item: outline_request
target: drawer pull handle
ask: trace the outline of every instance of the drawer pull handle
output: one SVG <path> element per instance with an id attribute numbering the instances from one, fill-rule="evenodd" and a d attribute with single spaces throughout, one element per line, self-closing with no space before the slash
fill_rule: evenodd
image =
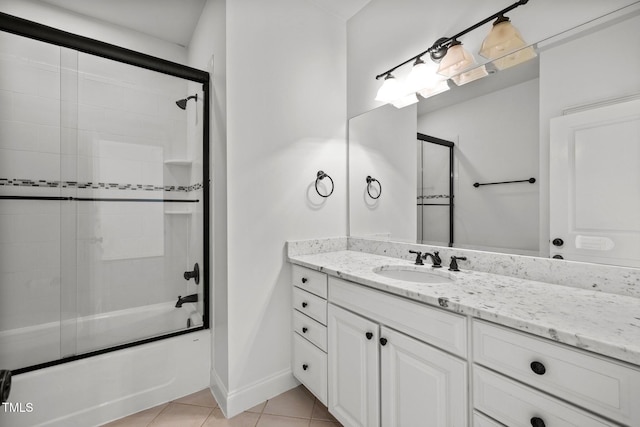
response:
<path id="1" fill-rule="evenodd" d="M 303 364 L 302 366 L 303 370 L 304 370 L 306 371 L 309 367 L 307 364 Z M 533 421 L 532 422 L 533 424 Z"/>
<path id="2" fill-rule="evenodd" d="M 301 304 L 303 308 L 305 308 L 309 305 L 308 304 L 307 302 L 302 302 L 302 304 Z"/>
<path id="3" fill-rule="evenodd" d="M 543 363 L 536 361 L 535 361 L 530 364 L 531 369 L 534 373 L 538 375 L 544 375 L 546 371 L 546 369 Z"/>
<path id="4" fill-rule="evenodd" d="M 373 336 L 373 333 L 371 332 L 366 332 L 366 334 L 365 335 L 368 340 L 371 340 Z"/>
<path id="5" fill-rule="evenodd" d="M 534 417 L 530 420 L 532 427 L 545 427 L 545 423 L 544 422 L 541 418 L 537 417 Z"/>
<path id="6" fill-rule="evenodd" d="M 302 330 L 303 333 L 306 333 L 308 329 L 307 327 L 303 327 Z"/>
<path id="7" fill-rule="evenodd" d="M 385 338 L 380 338 L 380 343 L 383 347 L 384 346 L 387 344 L 388 340 Z"/>
<path id="8" fill-rule="evenodd" d="M 308 280 L 307 278 L 303 277 L 301 280 L 302 283 L 306 283 Z"/>

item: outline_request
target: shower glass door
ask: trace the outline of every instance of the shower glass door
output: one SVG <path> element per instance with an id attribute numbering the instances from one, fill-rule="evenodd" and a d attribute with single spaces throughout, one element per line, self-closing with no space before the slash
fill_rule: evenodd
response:
<path id="1" fill-rule="evenodd" d="M 59 47 L 0 31 L 0 368 L 13 370 L 61 358 L 61 284 L 62 226 L 66 204 L 61 198 L 62 188 L 48 184 L 58 182 L 61 176 L 60 107 L 61 56 Z"/>
<path id="2" fill-rule="evenodd" d="M 204 153 L 206 92 L 202 83 L 11 34 L 0 32 L 0 366 L 20 372 L 93 353 L 206 327 L 205 289 L 207 284 L 205 266 L 205 158 Z"/>

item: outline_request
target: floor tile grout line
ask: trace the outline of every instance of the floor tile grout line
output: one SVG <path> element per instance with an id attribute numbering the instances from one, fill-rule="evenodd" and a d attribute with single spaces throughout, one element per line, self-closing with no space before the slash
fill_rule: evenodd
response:
<path id="1" fill-rule="evenodd" d="M 151 425 L 155 419 L 159 417 L 159 415 L 163 412 L 169 407 L 170 403 L 171 402 L 167 402 L 163 404 L 164 406 L 160 412 L 153 417 L 153 419 L 151 419 L 147 425 L 147 427 L 151 426 Z M 151 409 L 150 407 L 149 409 Z M 133 413 L 132 415 L 134 415 Z"/>

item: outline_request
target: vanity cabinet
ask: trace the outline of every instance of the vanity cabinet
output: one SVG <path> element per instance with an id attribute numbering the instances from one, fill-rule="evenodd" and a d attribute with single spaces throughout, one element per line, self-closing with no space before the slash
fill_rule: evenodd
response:
<path id="1" fill-rule="evenodd" d="M 476 408 L 506 425 L 534 425 L 534 419 L 539 420 L 536 425 L 589 426 L 617 425 L 583 411 L 581 407 L 625 425 L 640 425 L 640 370 L 612 360 L 493 324 L 478 320 L 473 320 L 474 402 Z"/>
<path id="2" fill-rule="evenodd" d="M 322 273 L 295 265 L 292 268 L 293 296 L 293 363 L 292 370 L 295 377 L 325 405 L 327 405 L 327 323 L 327 276 Z"/>
<path id="3" fill-rule="evenodd" d="M 294 265 L 292 270 L 293 292 L 293 373 L 329 410 L 346 427 L 410 427 L 414 426 L 481 427 L 588 427 L 617 426 L 640 427 L 640 367 L 622 362 L 514 329 L 447 310 L 327 275 L 318 271 Z"/>
<path id="4" fill-rule="evenodd" d="M 446 347 L 460 351 L 466 349 L 466 318 L 460 316 L 334 278 L 329 278 L 328 334 L 329 411 L 346 426 L 384 427 L 435 426 L 467 426 L 467 361 L 443 351 L 421 340 L 432 335 Z M 440 327 L 453 333 L 446 336 Z M 414 330 L 421 339 L 409 334 Z"/>

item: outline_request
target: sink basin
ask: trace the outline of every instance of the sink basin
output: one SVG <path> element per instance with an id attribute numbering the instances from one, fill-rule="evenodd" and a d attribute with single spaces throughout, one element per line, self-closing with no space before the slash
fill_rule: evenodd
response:
<path id="1" fill-rule="evenodd" d="M 444 271 L 432 269 L 427 270 L 427 269 L 408 266 L 396 266 L 390 265 L 376 268 L 373 270 L 376 274 L 393 279 L 418 283 L 450 283 L 454 281 L 453 277 L 448 271 Z"/>

